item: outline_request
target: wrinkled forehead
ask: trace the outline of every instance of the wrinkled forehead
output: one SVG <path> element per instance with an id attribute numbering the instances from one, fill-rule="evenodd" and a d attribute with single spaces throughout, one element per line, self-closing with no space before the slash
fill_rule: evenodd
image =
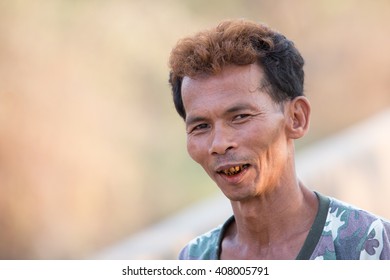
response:
<path id="1" fill-rule="evenodd" d="M 265 79 L 264 73 L 262 69 L 259 65 L 255 64 L 251 64 L 247 65 L 229 65 L 224 67 L 221 71 L 216 74 L 199 74 L 193 77 L 185 76 L 183 78 L 181 88 L 182 92 L 191 91 L 200 91 L 206 89 L 210 89 L 222 87 L 228 87 L 232 88 L 245 86 L 251 91 L 255 91 L 261 86 L 262 86 Z"/>
<path id="2" fill-rule="evenodd" d="M 197 114 L 203 111 L 216 112 L 230 110 L 229 108 L 236 108 L 238 104 L 253 104 L 257 103 L 257 107 L 266 100 L 271 98 L 262 86 L 263 75 L 261 69 L 248 64 L 248 66 L 242 66 L 229 68 L 217 75 L 189 78 L 191 77 L 184 77 L 182 85 L 182 99 L 185 110 L 188 115 Z M 265 99 L 259 95 L 267 95 Z M 264 104 L 271 105 L 268 101 Z"/>

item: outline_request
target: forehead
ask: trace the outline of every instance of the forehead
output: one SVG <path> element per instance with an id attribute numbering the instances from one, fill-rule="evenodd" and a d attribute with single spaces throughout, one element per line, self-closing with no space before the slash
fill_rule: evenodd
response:
<path id="1" fill-rule="evenodd" d="M 184 106 L 187 114 L 190 114 L 194 110 L 200 110 L 208 108 L 212 105 L 220 107 L 227 103 L 233 103 L 238 101 L 252 98 L 256 95 L 258 95 L 258 91 L 262 84 L 264 77 L 262 69 L 256 64 L 249 64 L 251 65 L 239 66 L 234 65 L 225 67 L 221 72 L 216 75 L 202 76 L 192 78 L 188 77 L 184 77 L 182 83 L 182 97 Z"/>
<path id="2" fill-rule="evenodd" d="M 212 75 L 200 75 L 192 78 L 187 76 L 184 77 L 182 83 L 182 93 L 189 91 L 195 90 L 198 88 L 208 88 L 225 86 L 232 87 L 239 87 L 245 84 L 247 87 L 251 87 L 254 91 L 258 87 L 259 87 L 264 76 L 263 72 L 260 66 L 256 64 L 251 64 L 242 66 L 236 65 L 229 65 L 224 67 L 218 74 Z"/>

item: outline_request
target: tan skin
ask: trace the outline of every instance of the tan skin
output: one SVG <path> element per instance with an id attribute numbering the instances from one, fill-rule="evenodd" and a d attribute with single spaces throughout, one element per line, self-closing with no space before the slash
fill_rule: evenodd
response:
<path id="1" fill-rule="evenodd" d="M 296 176 L 294 160 L 294 140 L 300 138 L 307 132 L 310 114 L 310 104 L 304 96 L 277 105 L 260 85 L 264 75 L 260 66 L 252 64 L 244 66 L 226 66 L 220 74 L 193 78 L 184 77 L 182 85 L 182 97 L 186 112 L 187 148 L 191 157 L 200 164 L 231 202 L 235 221 L 227 231 L 222 243 L 221 259 L 294 259 L 298 254 L 308 234 L 318 209 L 318 202 L 315 194 L 304 186 Z"/>

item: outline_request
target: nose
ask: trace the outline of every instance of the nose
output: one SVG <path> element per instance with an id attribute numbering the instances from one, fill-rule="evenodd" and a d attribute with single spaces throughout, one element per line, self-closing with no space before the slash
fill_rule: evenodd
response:
<path id="1" fill-rule="evenodd" d="M 234 134 L 229 128 L 222 126 L 215 126 L 212 134 L 209 149 L 209 154 L 214 155 L 222 155 L 226 153 L 227 151 L 236 147 L 237 147 L 237 143 L 233 140 L 235 139 Z"/>

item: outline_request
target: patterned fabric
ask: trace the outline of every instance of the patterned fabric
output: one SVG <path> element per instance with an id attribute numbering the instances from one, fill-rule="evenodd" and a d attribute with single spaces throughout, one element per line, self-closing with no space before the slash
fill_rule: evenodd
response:
<path id="1" fill-rule="evenodd" d="M 310 259 L 324 260 L 332 260 L 341 259 L 348 260 L 371 259 L 390 259 L 390 223 L 374 215 L 363 210 L 357 209 L 349 205 L 335 199 L 331 199 L 331 201 L 327 217 L 321 237 Z"/>
<path id="2" fill-rule="evenodd" d="M 390 223 L 383 219 L 366 211 L 362 210 L 330 197 L 326 197 L 320 194 L 316 193 L 319 200 L 319 209 L 315 220 L 297 259 L 328 260 L 390 259 Z M 220 253 L 220 248 L 225 231 L 234 220 L 234 215 L 222 225 L 204 234 L 199 236 L 186 245 L 179 254 L 179 259 L 219 259 Z"/>

